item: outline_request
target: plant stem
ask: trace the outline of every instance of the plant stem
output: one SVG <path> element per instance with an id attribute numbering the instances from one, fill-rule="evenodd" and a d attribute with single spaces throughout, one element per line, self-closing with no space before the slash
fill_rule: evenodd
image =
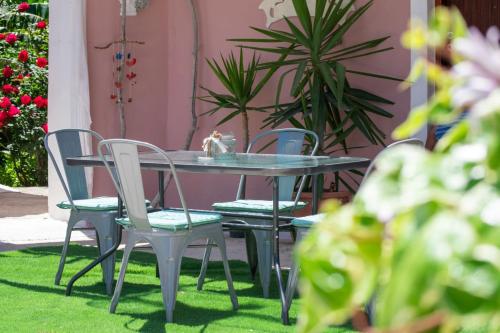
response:
<path id="1" fill-rule="evenodd" d="M 196 113 L 197 88 L 198 82 L 198 68 L 199 56 L 198 58 L 199 50 L 199 36 L 198 19 L 198 15 L 195 0 L 189 0 L 190 5 L 192 10 L 192 18 L 193 40 L 193 49 L 192 56 L 193 54 L 192 73 L 192 89 L 191 112 L 191 126 L 188 132 L 184 146 L 184 150 L 188 150 L 191 146 L 193 138 L 197 128 L 198 121 L 198 117 Z"/>
<path id="2" fill-rule="evenodd" d="M 125 107 L 123 85 L 124 78 L 125 74 L 125 61 L 126 43 L 127 45 L 126 36 L 126 17 L 127 13 L 125 0 L 122 0 L 121 15 L 121 33 L 122 37 L 120 42 L 121 46 L 121 55 L 119 68 L 118 75 L 119 88 L 118 89 L 117 104 L 119 113 L 120 123 L 120 137 L 125 139 L 126 135 L 126 130 Z"/>
<path id="3" fill-rule="evenodd" d="M 248 148 L 250 139 L 248 138 L 250 137 L 249 130 L 249 120 L 247 111 L 246 106 L 242 106 L 241 112 L 242 116 L 242 121 L 243 137 L 244 141 L 243 142 L 243 151 L 246 152 Z"/>

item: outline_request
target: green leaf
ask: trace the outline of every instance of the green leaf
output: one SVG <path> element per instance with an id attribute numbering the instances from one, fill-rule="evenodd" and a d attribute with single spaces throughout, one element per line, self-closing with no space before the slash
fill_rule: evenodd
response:
<path id="1" fill-rule="evenodd" d="M 235 110 L 237 111 L 234 111 L 227 116 L 225 117 L 216 124 L 216 126 L 222 125 L 241 113 L 241 111 L 239 110 Z"/>
<path id="2" fill-rule="evenodd" d="M 336 64 L 335 62 L 335 69 L 337 80 L 337 91 L 336 96 L 338 105 L 337 105 L 339 110 L 343 109 L 343 101 L 345 85 L 345 67 L 341 64 L 337 62 Z"/>
<path id="3" fill-rule="evenodd" d="M 375 73 L 373 73 L 362 71 L 346 70 L 346 72 L 354 74 L 366 76 L 376 78 L 393 81 L 402 82 L 403 80 L 399 78 L 390 76 L 383 75 Z"/>
<path id="4" fill-rule="evenodd" d="M 292 0 L 294 8 L 296 12 L 298 18 L 301 23 L 302 26 L 307 35 L 310 37 L 312 36 L 312 28 L 311 15 L 308 8 L 306 0 Z"/>
<path id="5" fill-rule="evenodd" d="M 305 68 L 306 70 L 307 63 L 306 61 L 302 61 L 297 68 L 295 72 L 295 74 L 292 85 L 290 94 L 293 96 L 297 96 L 300 87 L 303 86 L 302 82 L 304 81 L 304 77 L 303 79 Z M 307 76 L 305 79 L 307 80 Z"/>

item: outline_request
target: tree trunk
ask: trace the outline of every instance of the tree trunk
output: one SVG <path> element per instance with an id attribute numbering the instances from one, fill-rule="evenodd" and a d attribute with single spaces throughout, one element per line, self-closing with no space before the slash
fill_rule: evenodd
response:
<path id="1" fill-rule="evenodd" d="M 242 115 L 242 119 L 243 139 L 243 152 L 246 152 L 248 148 L 250 139 L 249 126 L 249 121 L 248 114 L 246 110 L 246 107 L 242 107 L 241 111 Z"/>
<path id="2" fill-rule="evenodd" d="M 195 132 L 196 132 L 198 123 L 198 117 L 196 113 L 197 88 L 198 84 L 199 51 L 199 34 L 198 13 L 195 0 L 188 0 L 191 8 L 192 16 L 193 49 L 192 53 L 193 57 L 192 68 L 192 74 L 191 119 L 191 126 L 187 133 L 186 140 L 183 147 L 184 150 L 189 150 L 192 144 Z M 170 172 L 165 178 L 163 191 L 166 191 L 171 182 L 172 178 Z M 159 202 L 159 194 L 158 192 L 152 202 L 153 207 L 157 206 Z"/>
<path id="3" fill-rule="evenodd" d="M 119 65 L 118 78 L 119 85 L 118 90 L 117 102 L 119 114 L 120 122 L 120 137 L 125 139 L 126 135 L 126 129 L 125 108 L 124 93 L 123 88 L 123 84 L 125 73 L 125 64 L 126 54 L 125 56 L 127 42 L 126 37 L 126 3 L 124 2 L 122 3 L 121 22 L 121 56 Z"/>
<path id="4" fill-rule="evenodd" d="M 192 88 L 191 111 L 191 126 L 188 132 L 184 146 L 184 150 L 189 150 L 192 144 L 192 141 L 197 128 L 198 121 L 198 117 L 196 113 L 197 88 L 198 84 L 198 69 L 199 39 L 198 16 L 195 0 L 189 0 L 191 6 L 192 12 L 193 45 L 193 49 L 192 56 L 193 54 L 192 73 Z"/>

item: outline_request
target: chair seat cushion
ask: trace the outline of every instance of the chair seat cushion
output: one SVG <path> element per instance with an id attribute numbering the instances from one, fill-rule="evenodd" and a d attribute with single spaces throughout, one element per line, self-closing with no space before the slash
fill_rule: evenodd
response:
<path id="1" fill-rule="evenodd" d="M 164 210 L 155 212 L 148 213 L 149 224 L 154 228 L 162 229 L 171 231 L 188 230 L 188 223 L 184 211 L 176 210 Z M 223 217 L 219 214 L 213 213 L 199 213 L 190 212 L 191 221 L 193 227 L 221 222 Z M 129 218 L 125 216 L 125 218 L 116 219 L 116 222 L 127 227 L 131 224 Z"/>
<path id="2" fill-rule="evenodd" d="M 81 210 L 94 211 L 107 211 L 118 210 L 118 197 L 110 197 L 102 196 L 104 197 L 99 197 L 87 199 L 74 200 L 73 202 L 77 209 Z M 69 201 L 64 201 L 56 205 L 62 209 L 72 209 L 73 207 Z M 146 200 L 146 205 L 149 207 L 151 203 L 149 200 Z"/>
<path id="3" fill-rule="evenodd" d="M 293 220 L 291 222 L 293 226 L 298 227 L 308 228 L 324 219 L 325 215 L 326 214 L 318 214 L 314 215 L 297 218 Z"/>
<path id="4" fill-rule="evenodd" d="M 250 212 L 269 213 L 273 213 L 273 201 L 269 200 L 237 200 L 230 202 L 215 203 L 211 206 L 216 210 L 221 211 L 237 211 Z M 288 212 L 293 209 L 295 204 L 294 201 L 279 201 L 279 212 Z M 304 202 L 298 202 L 296 209 L 300 209 L 306 206 L 308 204 Z"/>
<path id="5" fill-rule="evenodd" d="M 77 200 L 74 200 L 73 202 L 77 209 L 82 210 L 101 211 L 116 210 L 118 209 L 118 197 L 98 197 L 94 198 Z M 73 207 L 69 201 L 63 201 L 56 206 L 63 209 L 72 209 Z"/>

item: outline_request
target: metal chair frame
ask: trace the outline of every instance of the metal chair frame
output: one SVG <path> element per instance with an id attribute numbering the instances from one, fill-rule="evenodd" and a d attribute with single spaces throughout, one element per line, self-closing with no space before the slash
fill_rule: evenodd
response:
<path id="1" fill-rule="evenodd" d="M 226 249 L 221 222 L 194 226 L 185 201 L 174 163 L 165 151 L 151 144 L 139 141 L 119 139 L 102 140 L 98 146 L 98 153 L 110 175 L 116 188 L 126 207 L 130 224 L 125 229 L 127 239 L 118 280 L 110 306 L 110 312 L 114 313 L 118 304 L 124 280 L 130 254 L 137 242 L 144 240 L 150 243 L 157 258 L 161 287 L 167 322 L 172 322 L 177 294 L 182 256 L 189 244 L 198 239 L 207 238 L 218 246 L 222 256 L 224 269 L 231 301 L 234 309 L 238 309 L 238 302 L 234 289 L 226 253 Z M 148 216 L 144 198 L 144 190 L 139 160 L 139 148 L 145 148 L 163 158 L 169 163 L 171 172 L 187 222 L 187 230 L 172 231 L 151 227 Z M 111 154 L 114 168 L 112 169 L 108 157 L 103 154 L 104 146 Z M 116 171 L 116 179 L 112 175 Z"/>
<path id="2" fill-rule="evenodd" d="M 55 279 L 55 284 L 59 286 L 64 268 L 72 231 L 77 223 L 85 221 L 93 225 L 96 232 L 97 244 L 101 255 L 107 252 L 113 245 L 118 236 L 119 228 L 116 224 L 115 220 L 118 214 L 117 210 L 96 211 L 80 209 L 76 207 L 74 201 L 81 199 L 89 199 L 87 187 L 87 182 L 84 167 L 68 166 L 64 160 L 68 157 L 82 156 L 82 150 L 81 135 L 88 135 L 90 138 L 99 142 L 104 140 L 102 136 L 92 130 L 80 129 L 63 129 L 47 133 L 44 139 L 44 145 L 46 149 L 70 204 L 72 206 L 67 226 L 65 239 L 58 268 Z M 102 262 L 101 265 L 103 272 L 103 280 L 106 286 L 106 290 L 108 294 L 112 293 L 115 263 L 115 256 L 113 255 Z M 59 166 L 57 159 L 50 147 L 50 139 L 53 135 L 56 138 L 59 154 L 60 161 L 63 167 L 63 171 Z"/>
<path id="3" fill-rule="evenodd" d="M 264 297 L 268 299 L 271 278 L 272 268 L 273 245 L 272 232 L 267 230 L 253 230 L 245 233 L 245 240 L 248 260 L 253 280 L 258 269 Z M 257 143 L 267 138 L 277 135 L 277 146 L 278 154 L 297 154 L 303 150 L 305 141 L 307 135 L 312 145 L 309 155 L 314 156 L 317 152 L 319 145 L 319 139 L 316 133 L 303 129 L 291 128 L 270 130 L 256 135 L 249 145 L 246 153 L 250 153 Z M 279 177 L 280 186 L 279 199 L 285 201 L 289 201 L 292 197 L 296 181 L 296 177 Z M 234 218 L 226 218 L 224 222 L 258 225 L 271 226 L 273 222 L 269 219 L 261 218 L 246 218 L 235 221 Z M 200 291 L 203 286 L 206 270 L 210 256 L 212 244 L 208 243 L 203 260 L 197 287 Z M 308 176 L 304 176 L 301 180 L 294 201 L 294 206 L 290 213 L 296 208 Z M 236 200 L 243 198 L 246 178 L 243 174 L 240 179 Z M 295 140 L 297 144 L 291 147 L 293 151 L 288 150 L 287 143 Z"/>

